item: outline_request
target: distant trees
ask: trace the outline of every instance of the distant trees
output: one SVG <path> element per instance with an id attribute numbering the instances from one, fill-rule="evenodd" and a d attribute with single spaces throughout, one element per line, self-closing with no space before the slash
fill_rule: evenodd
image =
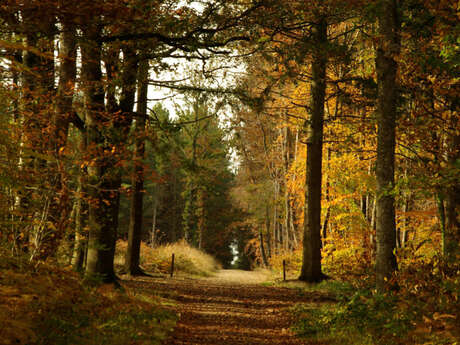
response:
<path id="1" fill-rule="evenodd" d="M 170 127 L 169 131 L 160 134 L 155 144 L 159 153 L 155 168 L 159 175 L 159 180 L 156 184 L 156 202 L 152 205 L 157 208 L 156 221 L 158 228 L 155 238 L 159 243 L 183 238 L 193 245 L 215 256 L 228 266 L 233 257 L 230 251 L 230 245 L 233 239 L 232 224 L 235 218 L 235 211 L 231 201 L 230 191 L 233 183 L 233 176 L 229 164 L 229 147 L 224 129 L 220 128 L 218 116 L 219 106 L 214 104 L 206 95 L 191 94 L 188 101 L 178 110 L 177 119 L 173 120 L 160 114 L 162 110 L 158 108 L 155 111 L 163 121 L 163 125 Z"/>

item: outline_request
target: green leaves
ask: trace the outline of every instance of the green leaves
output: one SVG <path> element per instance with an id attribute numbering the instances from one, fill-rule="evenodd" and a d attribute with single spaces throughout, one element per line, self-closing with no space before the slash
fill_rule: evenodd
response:
<path id="1" fill-rule="evenodd" d="M 351 297 L 343 295 L 340 302 L 334 305 L 325 305 L 314 308 L 310 307 L 298 306 L 295 311 L 298 320 L 294 329 L 298 334 L 308 338 L 314 336 L 320 339 L 333 339 L 342 344 L 367 344 L 372 338 L 372 344 L 386 344 L 390 341 L 395 341 L 405 337 L 412 326 L 412 317 L 398 308 L 398 299 L 391 296 L 373 294 L 368 290 L 363 290 L 354 293 Z"/>

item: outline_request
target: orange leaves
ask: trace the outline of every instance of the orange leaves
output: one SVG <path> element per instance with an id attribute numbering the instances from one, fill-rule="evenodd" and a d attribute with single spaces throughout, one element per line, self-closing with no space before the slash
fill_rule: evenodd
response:
<path id="1" fill-rule="evenodd" d="M 448 319 L 456 320 L 454 319 L 458 318 L 454 315 L 448 314 L 442 314 L 438 312 L 435 312 L 432 317 L 434 321 Z"/>

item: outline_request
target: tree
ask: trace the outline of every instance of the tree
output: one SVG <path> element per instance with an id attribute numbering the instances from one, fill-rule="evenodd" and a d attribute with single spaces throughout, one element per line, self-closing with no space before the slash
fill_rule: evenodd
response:
<path id="1" fill-rule="evenodd" d="M 395 208 L 394 186 L 395 144 L 396 140 L 395 135 L 398 95 L 396 86 L 397 64 L 396 59 L 400 51 L 400 36 L 399 8 L 397 0 L 381 0 L 379 4 L 378 25 L 379 39 L 377 47 L 376 65 L 378 88 L 378 111 L 377 124 L 378 128 L 376 173 L 377 179 L 377 215 L 376 219 L 377 233 L 377 254 L 376 259 L 377 289 L 382 292 L 388 286 L 387 282 L 397 267 L 394 251 L 396 243 Z"/>
<path id="2" fill-rule="evenodd" d="M 103 132 L 105 128 L 104 119 L 105 108 L 104 103 L 105 96 L 102 81 L 101 58 L 101 46 L 99 42 L 101 35 L 101 25 L 98 19 L 82 27 L 83 37 L 85 44 L 81 46 L 82 54 L 82 74 L 86 113 L 85 120 L 87 131 L 87 148 L 89 152 L 89 163 L 87 168 L 88 174 L 89 216 L 88 224 L 90 229 L 89 235 L 87 261 L 85 275 L 90 278 L 94 276 L 110 283 L 116 279 L 113 267 L 113 254 L 115 242 L 115 234 L 113 230 L 114 218 L 119 214 L 113 214 L 113 205 L 117 202 L 116 191 L 112 190 L 112 186 L 109 175 L 111 166 L 107 148 L 108 143 Z"/>
<path id="3" fill-rule="evenodd" d="M 315 47 L 312 58 L 311 110 L 311 116 L 308 122 L 307 154 L 306 165 L 306 178 L 304 222 L 303 257 L 301 274 L 299 280 L 314 282 L 321 281 L 324 277 L 321 268 L 321 205 L 322 171 L 323 132 L 324 110 L 324 106 L 326 90 L 326 72 L 327 54 L 326 50 L 327 38 L 327 25 L 326 18 L 321 15 L 317 15 L 317 22 L 313 24 L 312 31 L 312 43 Z"/>
<path id="4" fill-rule="evenodd" d="M 139 63 L 138 76 L 138 92 L 137 111 L 138 115 L 135 121 L 134 131 L 135 139 L 133 157 L 133 165 L 132 182 L 133 190 L 131 198 L 130 219 L 128 234 L 128 247 L 125 260 L 126 269 L 130 275 L 142 274 L 143 273 L 139 266 L 140 250 L 140 245 L 142 237 L 143 223 L 144 174 L 145 140 L 147 105 L 148 77 L 148 61 L 146 60 Z"/>

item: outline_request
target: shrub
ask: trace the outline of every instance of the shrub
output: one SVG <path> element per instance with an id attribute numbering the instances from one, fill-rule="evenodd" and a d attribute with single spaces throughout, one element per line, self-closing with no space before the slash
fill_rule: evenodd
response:
<path id="1" fill-rule="evenodd" d="M 299 335 L 308 337 L 313 336 L 320 338 L 329 338 L 341 344 L 371 344 L 378 343 L 387 344 L 392 343 L 397 344 L 399 339 L 406 337 L 411 327 L 412 318 L 416 317 L 400 310 L 396 296 L 373 294 L 368 290 L 363 290 L 355 293 L 351 298 L 342 297 L 339 303 L 335 305 L 324 305 L 317 308 L 298 306 L 295 311 L 298 319 L 295 329 Z"/>
<path id="2" fill-rule="evenodd" d="M 82 284 L 79 276 L 74 272 L 46 264 L 35 266 L 21 262 L 21 266 L 13 259 L 0 257 L 0 344 L 86 344 L 90 345 L 103 344 L 121 345 L 134 343 L 139 344 L 160 344 L 175 324 L 176 316 L 165 308 L 161 299 L 150 294 L 129 290 L 124 293 L 114 289 L 112 285 L 103 285 L 96 288 L 90 288 Z"/>
<path id="3" fill-rule="evenodd" d="M 211 256 L 198 249 L 191 246 L 183 240 L 172 244 L 168 244 L 152 248 L 143 243 L 141 245 L 141 264 L 148 272 L 163 273 L 168 273 L 170 269 L 171 259 L 172 254 L 175 253 L 175 271 L 179 273 L 203 276 L 210 276 L 220 267 L 219 263 Z M 123 265 L 127 244 L 125 241 L 117 241 L 116 264 Z"/>

